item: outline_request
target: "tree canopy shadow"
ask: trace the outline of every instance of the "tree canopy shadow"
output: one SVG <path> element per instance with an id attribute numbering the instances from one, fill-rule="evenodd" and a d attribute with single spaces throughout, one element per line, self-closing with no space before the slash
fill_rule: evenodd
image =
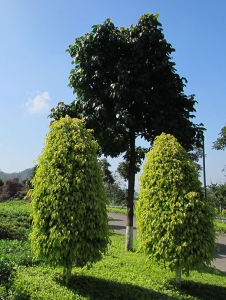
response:
<path id="1" fill-rule="evenodd" d="M 203 268 L 196 270 L 200 273 L 204 273 L 213 274 L 221 277 L 225 277 L 226 279 L 226 272 L 221 271 L 216 268 L 216 267 L 209 266 L 206 266 L 202 267 Z"/>
<path id="2" fill-rule="evenodd" d="M 226 284 L 225 287 L 224 287 L 211 284 L 206 284 L 192 281 L 188 281 L 184 280 L 182 284 L 181 292 L 186 293 L 184 294 L 189 295 L 201 300 L 215 300 L 213 299 L 221 300 L 225 300 L 226 298 Z"/>
<path id="3" fill-rule="evenodd" d="M 158 299 L 165 300 L 174 300 L 179 299 L 173 296 L 169 296 L 163 293 L 148 289 L 135 285 L 108 280 L 98 278 L 90 276 L 78 275 L 79 276 L 73 275 L 69 282 L 68 288 L 76 294 L 89 298 L 91 300 L 145 300 L 149 299 L 158 300 Z M 60 283 L 63 284 L 63 282 Z"/>
<path id="4" fill-rule="evenodd" d="M 171 296 L 161 292 L 128 283 L 122 283 L 112 280 L 107 280 L 91 276 L 83 275 L 72 275 L 67 288 L 72 291 L 76 295 L 86 297 L 91 300 L 155 300 L 178 300 L 178 293 L 186 297 L 193 297 L 198 300 L 214 300 L 212 299 L 222 300 L 226 300 L 226 285 L 223 287 L 216 284 L 210 284 L 192 281 L 193 280 L 182 280 L 182 284 L 181 289 L 178 289 L 174 280 L 170 280 L 164 287 L 168 290 L 174 290 L 176 296 Z M 203 272 L 213 274 L 220 276 L 225 277 L 226 273 L 220 271 L 211 267 L 206 267 L 199 272 Z M 61 279 L 57 279 L 59 284 L 64 286 L 65 282 Z"/>

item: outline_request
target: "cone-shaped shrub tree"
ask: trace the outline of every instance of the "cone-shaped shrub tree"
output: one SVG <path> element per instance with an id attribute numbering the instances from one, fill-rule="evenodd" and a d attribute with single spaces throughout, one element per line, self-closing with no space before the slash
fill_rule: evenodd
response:
<path id="1" fill-rule="evenodd" d="M 97 158 L 98 145 L 94 139 L 90 130 L 85 129 L 83 121 L 66 117 L 54 122 L 50 126 L 50 130 L 45 139 L 46 141 L 44 149 L 38 159 L 38 164 L 35 176 L 32 181 L 33 189 L 31 193 L 31 200 L 33 211 L 33 230 L 30 237 L 32 248 L 37 257 L 47 258 L 50 263 L 63 266 L 67 280 L 70 278 L 72 266 L 74 262 L 80 266 L 100 260 L 103 252 L 106 250 L 109 242 L 109 230 L 104 187 L 102 183 L 102 173 Z"/>
<path id="2" fill-rule="evenodd" d="M 137 225 L 140 251 L 142 250 L 149 254 L 152 259 L 162 262 L 172 270 L 176 271 L 176 280 L 179 285 L 181 284 L 181 271 L 189 272 L 189 270 L 200 266 L 204 264 L 210 264 L 213 259 L 216 238 L 214 227 L 214 215 L 212 207 L 205 201 L 203 191 L 194 164 L 189 159 L 187 153 L 172 135 L 166 134 L 162 134 L 155 139 L 154 145 L 151 150 L 147 153 L 143 171 L 140 180 L 140 187 L 139 200 L 136 207 Z"/>

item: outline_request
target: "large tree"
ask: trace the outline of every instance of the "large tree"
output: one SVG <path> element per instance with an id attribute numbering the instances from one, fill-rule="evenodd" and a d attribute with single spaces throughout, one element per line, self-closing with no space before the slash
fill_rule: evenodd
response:
<path id="1" fill-rule="evenodd" d="M 103 152 L 107 156 L 116 157 L 124 152 L 129 162 L 128 195 L 127 208 L 126 249 L 131 251 L 133 236 L 133 205 L 136 163 L 136 138 L 141 137 L 152 143 L 155 137 L 163 132 L 170 133 L 177 137 L 180 143 L 189 151 L 198 140 L 203 129 L 189 120 L 194 117 L 195 103 L 194 95 L 188 96 L 184 94 L 186 79 L 181 77 L 176 73 L 175 64 L 171 59 L 171 54 L 175 51 L 164 37 L 162 26 L 158 19 L 158 15 L 150 14 L 144 14 L 135 26 L 131 25 L 127 28 L 118 28 L 107 18 L 103 24 L 94 25 L 91 32 L 75 39 L 75 44 L 67 50 L 73 59 L 74 68 L 70 71 L 69 86 L 73 88 L 78 98 L 69 105 L 59 104 L 56 109 L 52 109 L 51 117 L 57 119 L 67 114 L 73 117 L 84 118 L 88 128 L 93 128 L 95 136 Z"/>
<path id="2" fill-rule="evenodd" d="M 201 183 L 198 178 L 195 164 L 189 158 L 188 154 L 172 135 L 166 134 L 161 134 L 155 141 L 154 145 L 147 155 L 140 181 L 141 183 L 139 197 L 136 208 L 138 237 L 139 241 L 139 247 L 151 256 L 154 260 L 161 261 L 172 270 L 176 271 L 176 279 L 179 286 L 181 282 L 181 271 L 190 272 L 188 271 L 204 264 L 210 264 L 214 257 L 215 242 L 216 238 L 214 224 L 214 211 L 212 206 L 205 200 Z"/>

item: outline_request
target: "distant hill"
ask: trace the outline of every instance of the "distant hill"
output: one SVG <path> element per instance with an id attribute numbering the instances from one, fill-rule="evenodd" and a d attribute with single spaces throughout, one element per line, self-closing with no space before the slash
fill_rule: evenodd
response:
<path id="1" fill-rule="evenodd" d="M 33 168 L 30 168 L 26 169 L 20 172 L 8 173 L 6 173 L 0 170 L 0 177 L 3 181 L 9 179 L 18 178 L 20 182 L 21 181 L 25 180 L 27 178 L 31 178 L 29 177 L 33 174 L 32 173 Z"/>

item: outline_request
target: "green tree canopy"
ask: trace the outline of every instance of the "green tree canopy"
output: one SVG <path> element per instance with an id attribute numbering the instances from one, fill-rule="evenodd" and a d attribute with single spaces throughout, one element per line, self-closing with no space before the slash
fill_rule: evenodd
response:
<path id="1" fill-rule="evenodd" d="M 106 158 L 101 158 L 103 159 L 99 159 L 99 163 L 101 168 L 103 172 L 103 180 L 104 184 L 113 184 L 114 182 L 114 178 L 111 171 L 108 169 L 112 166 L 111 165 L 107 160 Z"/>
<path id="2" fill-rule="evenodd" d="M 119 163 L 117 170 L 118 174 L 126 181 L 130 180 L 129 179 L 130 170 L 129 169 L 130 162 L 129 158 L 126 153 L 126 155 L 124 155 L 124 161 Z M 136 158 L 135 165 L 135 173 L 136 175 L 139 171 L 140 173 L 141 165 L 142 163 L 146 153 L 147 153 L 148 150 L 149 149 L 138 146 L 140 147 L 135 147 L 135 160 Z"/>
<path id="3" fill-rule="evenodd" d="M 226 183 L 222 184 L 215 184 L 211 183 L 208 187 L 207 191 L 208 193 L 208 201 L 218 210 L 220 214 L 222 213 L 223 209 L 226 209 Z"/>
<path id="4" fill-rule="evenodd" d="M 140 179 L 140 186 L 139 199 L 136 206 L 137 226 L 140 249 L 151 255 L 154 260 L 161 261 L 171 269 L 176 271 L 178 283 L 180 284 L 181 269 L 188 273 L 190 269 L 195 268 L 204 264 L 210 264 L 214 257 L 215 241 L 216 237 L 214 227 L 214 211 L 209 203 L 205 201 L 202 187 L 198 177 L 194 163 L 190 160 L 186 151 L 171 134 L 163 134 L 155 139 L 154 145 L 146 157 L 143 172 Z"/>
<path id="5" fill-rule="evenodd" d="M 127 209 L 128 213 L 126 245 L 127 250 L 132 250 L 133 205 L 136 165 L 136 137 L 141 136 L 152 144 L 155 137 L 163 132 L 170 133 L 177 137 L 179 141 L 187 150 L 191 150 L 194 144 L 201 145 L 200 138 L 202 127 L 191 122 L 195 111 L 195 102 L 194 95 L 188 96 L 184 94 L 186 79 L 178 75 L 175 68 L 175 64 L 171 59 L 171 54 L 175 51 L 164 37 L 162 26 L 158 19 L 158 15 L 150 14 L 144 14 L 135 26 L 117 28 L 108 18 L 103 24 L 94 25 L 91 32 L 75 39 L 75 44 L 69 46 L 68 52 L 73 59 L 74 68 L 71 70 L 69 86 L 73 89 L 78 98 L 67 106 L 61 102 L 52 112 L 50 116 L 55 119 L 68 114 L 72 117 L 84 118 L 87 128 L 93 128 L 95 137 L 101 147 L 104 154 L 115 157 L 124 152 L 129 162 L 128 195 Z"/>
<path id="6" fill-rule="evenodd" d="M 219 132 L 220 137 L 213 143 L 213 148 L 217 150 L 225 150 L 226 148 L 226 126 L 224 126 L 221 130 L 220 134 Z M 225 167 L 224 167 L 222 171 L 225 171 Z"/>
<path id="7" fill-rule="evenodd" d="M 226 146 L 226 126 L 224 126 L 221 130 L 220 134 L 219 132 L 220 137 L 213 143 L 213 148 L 217 150 L 225 150 Z"/>
<path id="8" fill-rule="evenodd" d="M 54 122 L 50 126 L 50 131 L 47 135 L 44 149 L 38 159 L 38 163 L 34 177 L 32 180 L 33 191 L 31 193 L 31 200 L 33 211 L 33 230 L 31 234 L 31 245 L 33 250 L 37 257 L 42 257 L 46 258 L 54 265 L 60 265 L 64 267 L 67 281 L 70 276 L 73 262 L 80 266 L 99 260 L 106 249 L 109 242 L 109 230 L 107 213 L 106 208 L 107 203 L 104 190 L 101 171 L 97 158 L 98 144 L 93 138 L 91 130 L 87 130 L 84 126 L 84 121 L 66 116 L 66 117 Z"/>

